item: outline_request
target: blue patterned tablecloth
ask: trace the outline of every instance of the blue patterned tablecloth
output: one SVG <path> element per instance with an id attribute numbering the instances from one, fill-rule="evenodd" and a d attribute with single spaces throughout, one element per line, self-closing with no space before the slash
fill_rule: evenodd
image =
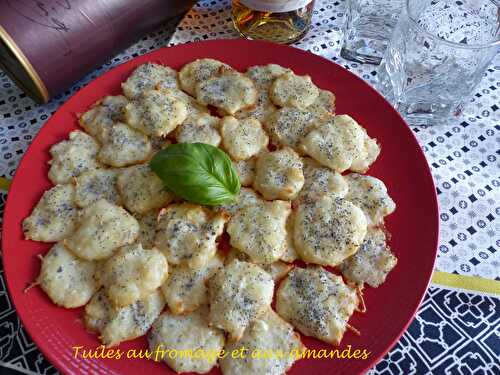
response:
<path id="1" fill-rule="evenodd" d="M 440 207 L 441 231 L 435 278 L 414 321 L 395 347 L 371 370 L 371 374 L 500 374 L 500 225 L 500 57 L 497 55 L 463 113 L 452 125 L 444 127 L 419 127 L 413 129 L 427 157 L 436 183 Z M 230 1 L 213 1 L 199 2 L 177 27 L 172 23 L 147 36 L 83 79 L 75 86 L 46 105 L 37 106 L 0 71 L 0 175 L 9 179 L 13 176 L 20 159 L 41 126 L 60 105 L 88 82 L 105 71 L 134 57 L 160 47 L 197 40 L 239 37 L 230 20 Z M 7 294 L 2 270 L 0 268 L 0 374 L 12 368 L 27 374 L 51 374 L 57 372 L 43 357 L 22 327 Z M 349 62 L 339 57 L 345 6 L 344 1 L 316 0 L 312 30 L 296 46 L 335 61 L 372 84 L 376 81 L 376 67 Z M 0 208 L 2 212 L 6 196 L 4 191 L 0 196 Z"/>

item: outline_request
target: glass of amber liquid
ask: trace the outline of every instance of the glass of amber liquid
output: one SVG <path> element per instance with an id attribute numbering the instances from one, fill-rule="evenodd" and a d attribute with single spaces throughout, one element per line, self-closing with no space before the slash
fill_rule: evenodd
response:
<path id="1" fill-rule="evenodd" d="M 302 38 L 307 32 L 311 24 L 312 13 L 314 6 L 314 0 L 232 0 L 232 20 L 237 31 L 244 37 L 250 39 L 266 40 L 286 44 L 295 42 Z"/>

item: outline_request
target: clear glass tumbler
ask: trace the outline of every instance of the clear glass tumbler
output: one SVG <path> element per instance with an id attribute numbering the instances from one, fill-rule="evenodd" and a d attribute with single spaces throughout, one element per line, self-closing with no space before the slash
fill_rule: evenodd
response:
<path id="1" fill-rule="evenodd" d="M 411 125 L 433 125 L 448 122 L 453 116 L 461 114 L 465 102 L 484 75 L 486 68 L 499 50 L 500 44 L 500 0 L 405 0 L 406 2 L 379 70 L 379 88 L 385 96 L 405 118 Z"/>
<path id="2" fill-rule="evenodd" d="M 399 14 L 403 6 L 404 0 L 347 0 L 347 20 L 344 24 L 344 39 L 343 46 L 341 50 L 341 56 L 346 59 L 363 63 L 380 64 L 388 43 L 398 19 Z"/>

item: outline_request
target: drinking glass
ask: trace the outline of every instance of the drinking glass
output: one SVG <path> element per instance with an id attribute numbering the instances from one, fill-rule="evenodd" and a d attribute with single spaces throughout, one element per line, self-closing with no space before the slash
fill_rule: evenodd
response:
<path id="1" fill-rule="evenodd" d="M 344 25 L 344 39 L 343 46 L 341 50 L 341 56 L 349 60 L 365 63 L 380 64 L 393 30 L 397 22 L 399 14 L 402 8 L 404 0 L 347 0 L 347 20 Z"/>
<path id="2" fill-rule="evenodd" d="M 463 111 L 464 103 L 481 80 L 488 65 L 499 50 L 500 44 L 500 0 L 405 0 L 406 2 L 378 72 L 379 88 L 383 94 L 407 120 L 411 125 L 432 125 L 449 122 L 453 115 L 458 115 Z"/>

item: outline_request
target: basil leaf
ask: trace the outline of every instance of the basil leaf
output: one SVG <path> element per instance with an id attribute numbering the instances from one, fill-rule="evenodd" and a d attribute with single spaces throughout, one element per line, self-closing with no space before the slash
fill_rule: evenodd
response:
<path id="1" fill-rule="evenodd" d="M 151 169 L 160 177 L 167 189 L 185 200 L 205 205 L 219 205 L 234 200 L 239 193 L 240 187 L 239 178 L 228 155 L 220 149 L 211 145 L 200 143 L 180 143 L 171 145 L 157 153 L 150 162 Z"/>

